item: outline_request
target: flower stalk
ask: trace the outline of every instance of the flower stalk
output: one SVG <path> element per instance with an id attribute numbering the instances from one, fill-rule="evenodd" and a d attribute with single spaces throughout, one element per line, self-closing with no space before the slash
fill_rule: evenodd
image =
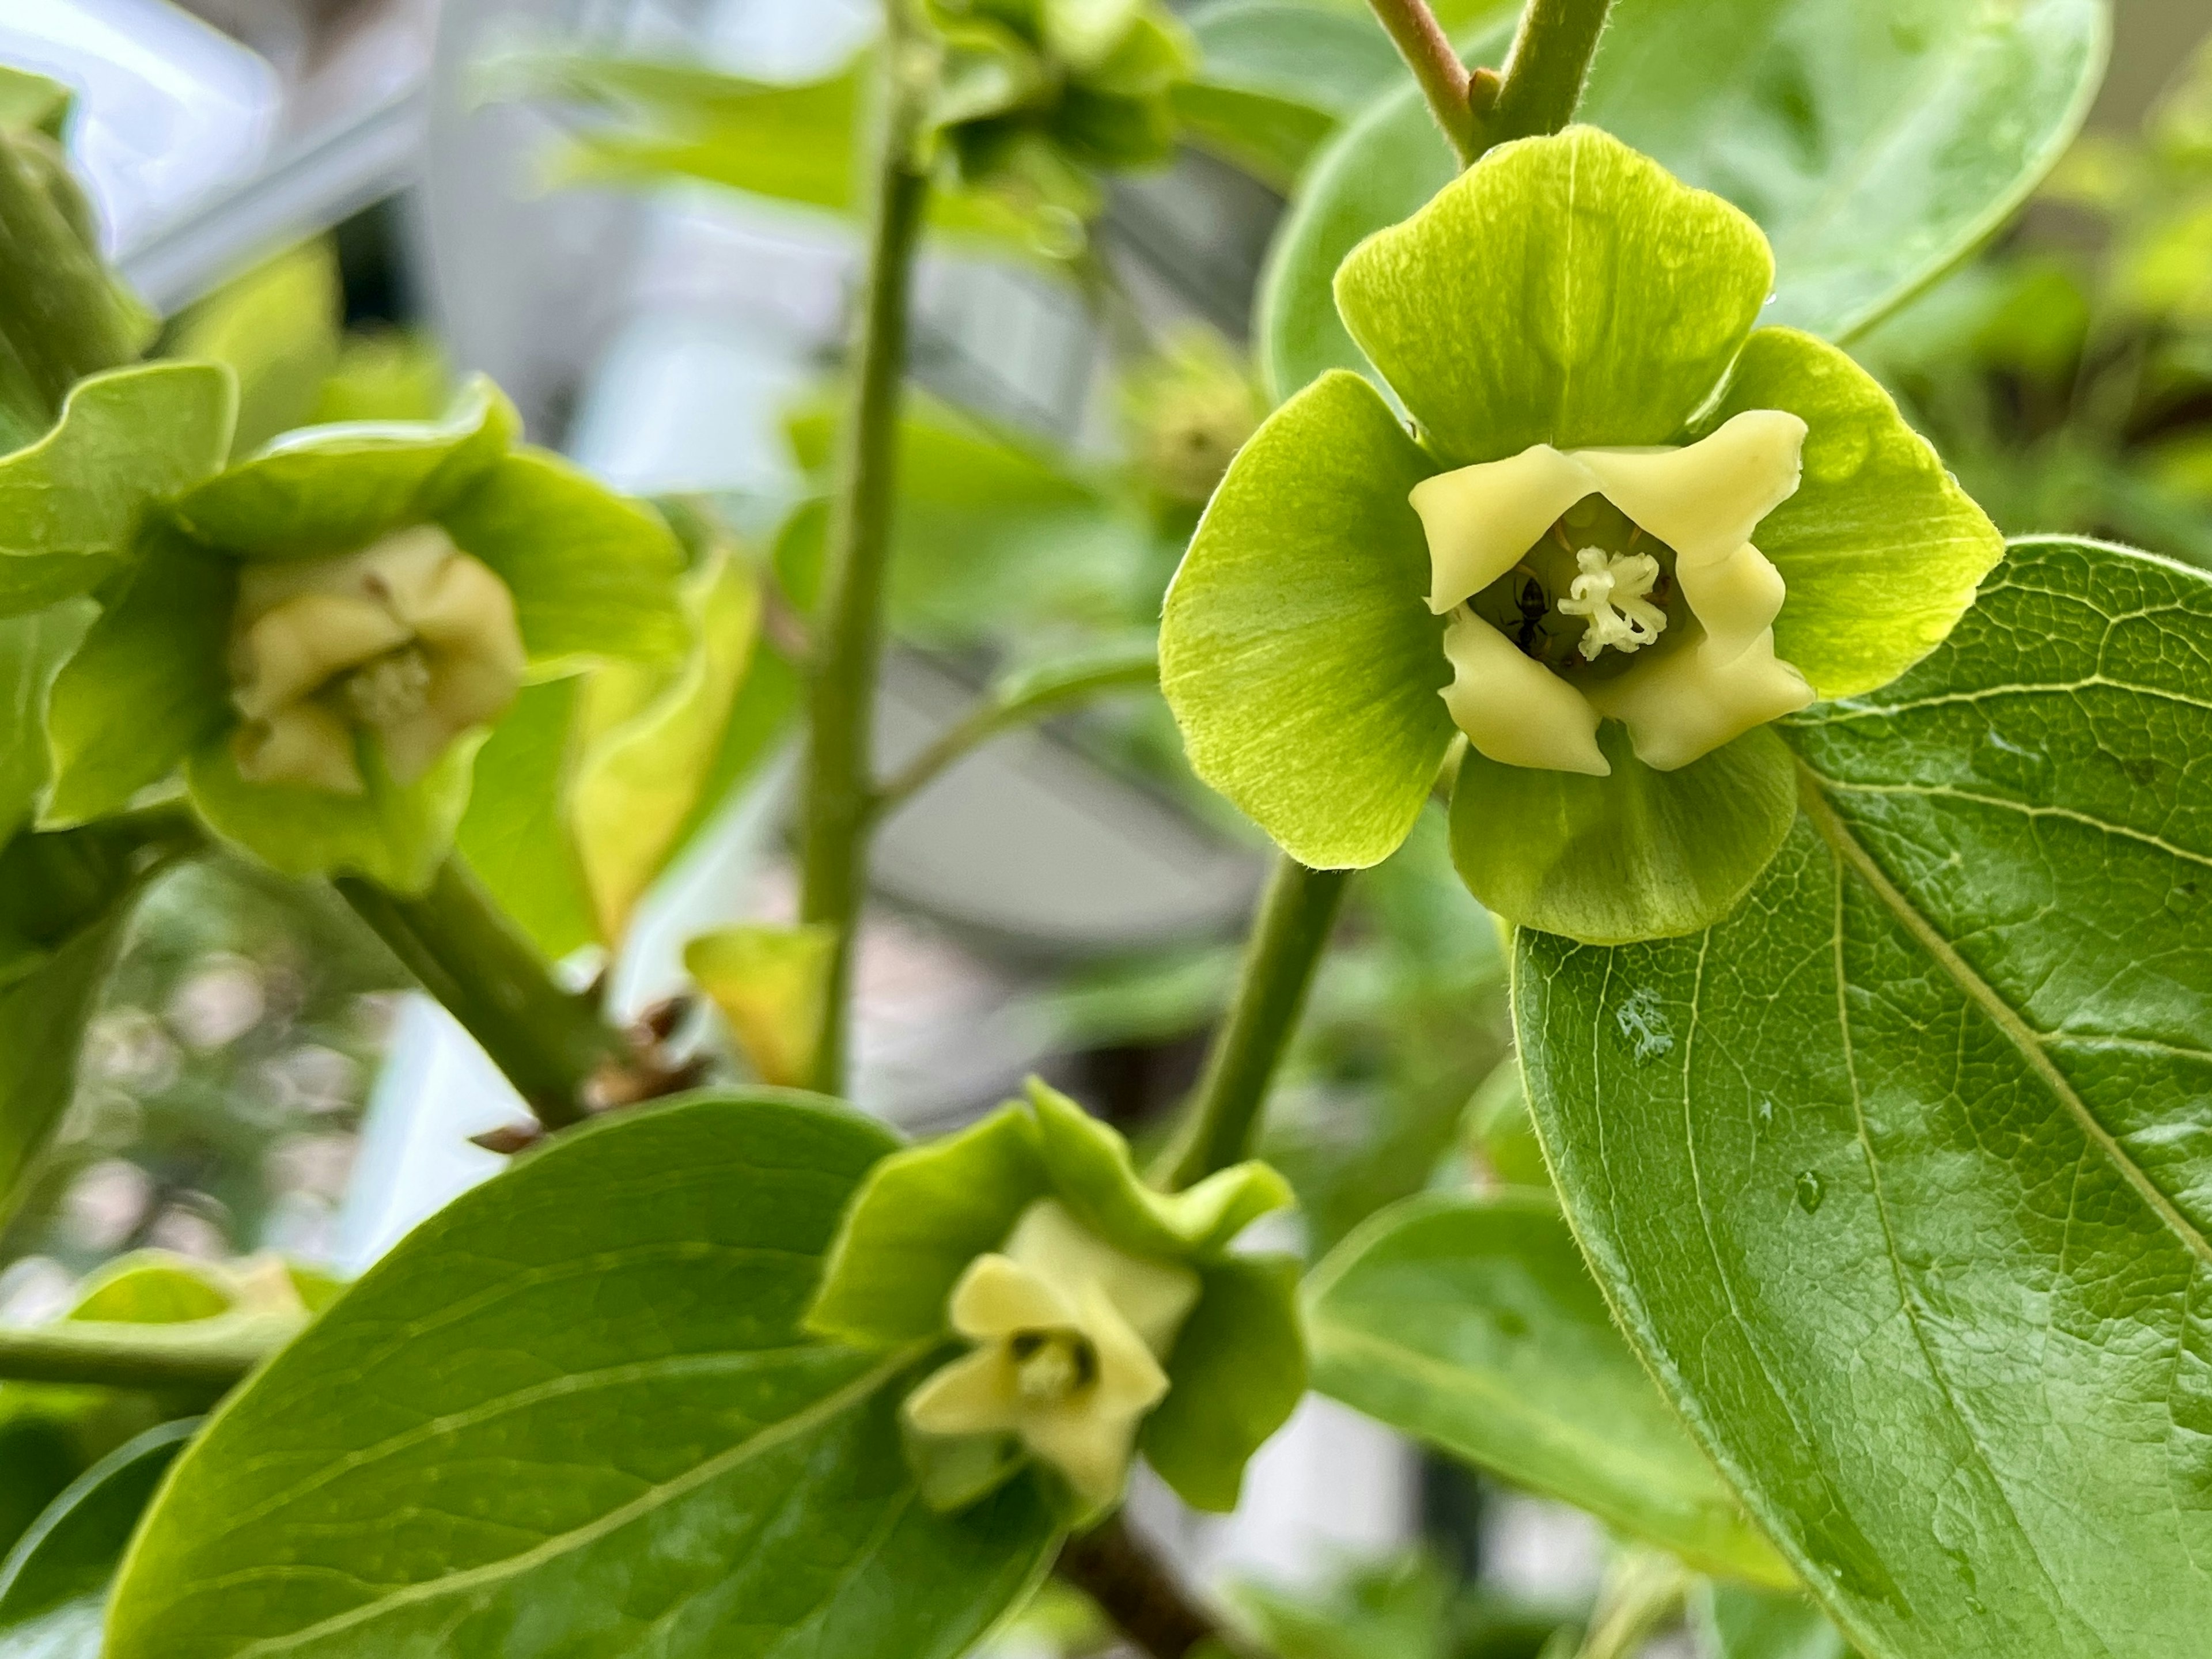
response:
<path id="1" fill-rule="evenodd" d="M 1310 869 L 1286 854 L 1279 860 L 1263 897 L 1231 1007 L 1215 1035 L 1182 1130 L 1152 1176 L 1157 1184 L 1178 1191 L 1249 1156 L 1268 1088 L 1297 1020 L 1318 963 L 1333 930 L 1350 871 Z"/>
<path id="2" fill-rule="evenodd" d="M 1574 115 L 1612 0 L 1528 0 L 1503 70 L 1467 70 L 1426 0 L 1370 0 L 1370 8 L 1411 69 L 1439 126 L 1465 166 L 1471 166 L 1489 148 L 1510 140 L 1560 131 Z"/>
<path id="3" fill-rule="evenodd" d="M 30 1329 L 0 1329 L 0 1377 L 9 1381 L 140 1389 L 208 1401 L 220 1398 L 300 1330 L 302 1316 L 288 1312 L 238 1314 L 167 1326 L 69 1321 Z"/>
<path id="4" fill-rule="evenodd" d="M 456 856 L 441 865 L 428 890 L 419 896 L 405 896 L 361 877 L 341 877 L 334 883 L 340 893 L 422 984 L 474 1036 L 547 1129 L 580 1124 L 588 1115 L 588 1090 L 599 1075 L 634 1058 L 623 1039 L 603 1022 L 591 998 L 562 988 L 546 963 Z"/>
<path id="5" fill-rule="evenodd" d="M 863 307 L 859 320 L 849 410 L 846 420 L 811 670 L 809 752 L 802 813 L 800 921 L 828 924 L 837 931 L 826 990 L 827 1009 L 811 1081 L 824 1092 L 841 1092 L 844 1081 L 853 957 L 858 918 L 865 896 L 872 799 L 872 708 L 882 646 L 884 592 L 894 505 L 896 436 L 906 352 L 912 271 L 927 200 L 928 181 L 915 155 L 932 75 L 903 0 L 886 7 L 889 39 L 882 58 L 890 84 L 880 141 Z"/>

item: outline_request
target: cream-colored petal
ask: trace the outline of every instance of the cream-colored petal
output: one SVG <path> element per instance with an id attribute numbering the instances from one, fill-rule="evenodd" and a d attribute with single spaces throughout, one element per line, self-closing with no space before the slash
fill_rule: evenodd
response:
<path id="1" fill-rule="evenodd" d="M 408 630 L 386 610 L 372 601 L 348 594 L 303 592 L 258 617 L 239 637 L 233 648 L 234 701 L 243 714 L 262 719 L 312 693 L 336 674 L 389 652 L 408 641 Z"/>
<path id="2" fill-rule="evenodd" d="M 1073 1328 L 1078 1316 L 1078 1303 L 1035 1271 L 1002 1254 L 987 1254 L 972 1261 L 954 1289 L 949 1305 L 950 1323 L 962 1334 L 977 1340 L 1005 1337 L 1024 1329 Z"/>
<path id="3" fill-rule="evenodd" d="M 1686 638 L 1672 653 L 1639 660 L 1624 674 L 1593 689 L 1592 698 L 1602 714 L 1626 724 L 1637 757 L 1656 770 L 1672 770 L 1686 765 L 1757 726 L 1809 705 L 1815 695 L 1795 667 L 1775 657 L 1771 629 L 1732 657 L 1723 659 L 1702 638 Z"/>
<path id="4" fill-rule="evenodd" d="M 1097 1408 L 1109 1413 L 1139 1413 L 1147 1411 L 1169 1392 L 1169 1379 L 1141 1336 L 1098 1285 L 1087 1289 L 1080 1312 L 1079 1330 L 1089 1339 L 1098 1364 L 1098 1375 L 1090 1392 Z"/>
<path id="5" fill-rule="evenodd" d="M 519 662 L 513 665 L 478 656 L 451 652 L 433 652 L 429 654 L 430 678 L 424 704 L 453 734 L 496 720 L 512 706 L 520 689 L 521 673 Z"/>
<path id="6" fill-rule="evenodd" d="M 1786 583 L 1778 569 L 1747 541 L 1726 555 L 1707 558 L 1679 557 L 1676 574 L 1683 597 L 1705 634 L 1707 647 L 1717 662 L 1728 662 L 1753 646 L 1762 634 L 1769 633 L 1786 597 Z"/>
<path id="7" fill-rule="evenodd" d="M 459 732 L 433 712 L 426 711 L 386 723 L 374 729 L 373 738 L 379 744 L 387 774 L 402 787 L 410 787 L 428 774 L 451 745 Z"/>
<path id="8" fill-rule="evenodd" d="M 1723 558 L 1751 539 L 1757 522 L 1797 489 L 1806 425 L 1796 414 L 1754 409 L 1740 413 L 1700 441 L 1679 449 L 1578 450 L 1570 458 L 1595 477 L 1606 497 L 1643 529 L 1674 548 L 1683 560 Z"/>
<path id="9" fill-rule="evenodd" d="M 1133 1449 L 1137 1420 L 1134 1415 L 1109 1413 L 1091 1405 L 1072 1403 L 1027 1414 L 1018 1431 L 1024 1443 L 1036 1455 L 1059 1470 L 1085 1503 L 1097 1507 L 1110 1504 L 1121 1494 Z"/>
<path id="10" fill-rule="evenodd" d="M 299 785 L 356 797 L 365 792 L 365 783 L 359 769 L 353 731 L 322 704 L 299 702 L 262 718 L 243 721 L 232 738 L 232 754 L 240 777 L 252 783 Z"/>
<path id="11" fill-rule="evenodd" d="M 392 533 L 349 558 L 345 564 L 347 574 L 367 591 L 384 599 L 398 615 L 420 633 L 424 617 L 436 614 L 449 574 L 456 564 L 472 566 L 505 594 L 505 588 L 482 563 L 460 552 L 447 532 L 437 524 L 422 524 Z"/>
<path id="12" fill-rule="evenodd" d="M 1413 488 L 1408 499 L 1424 524 L 1431 561 L 1432 584 L 1428 603 L 1433 613 L 1443 615 L 1510 570 L 1568 507 L 1600 487 L 1591 473 L 1574 458 L 1540 443 L 1504 460 L 1474 465 L 1428 478 Z"/>
<path id="13" fill-rule="evenodd" d="M 438 565 L 409 605 L 398 611 L 422 641 L 451 654 L 465 655 L 509 673 L 519 682 L 526 664 L 514 599 L 505 583 L 485 565 L 467 554 L 454 552 Z"/>
<path id="14" fill-rule="evenodd" d="M 905 1401 L 903 1409 L 910 1425 L 925 1433 L 946 1436 L 1009 1431 L 1020 1426 L 1024 1413 L 1012 1362 L 1002 1345 L 993 1344 L 947 1364 L 918 1385 Z"/>
<path id="15" fill-rule="evenodd" d="M 1599 714 L 1579 690 L 1517 649 L 1507 638 L 1480 619 L 1463 614 L 1454 618 L 1444 632 L 1444 650 L 1455 670 L 1455 681 L 1441 692 L 1455 721 L 1477 750 L 1493 761 L 1523 767 L 1607 775 L 1611 769 L 1595 740 Z"/>
<path id="16" fill-rule="evenodd" d="M 1091 1285 L 1099 1287 L 1154 1354 L 1164 1354 L 1200 1295 L 1197 1273 L 1185 1264 L 1134 1256 L 1111 1246 L 1084 1227 L 1057 1200 L 1040 1200 L 1024 1212 L 1006 1244 L 1006 1252 L 1077 1303 Z"/>

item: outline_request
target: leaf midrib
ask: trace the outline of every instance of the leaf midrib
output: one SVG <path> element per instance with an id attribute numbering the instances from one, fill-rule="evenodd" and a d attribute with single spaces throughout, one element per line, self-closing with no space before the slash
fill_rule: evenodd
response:
<path id="1" fill-rule="evenodd" d="M 2048 1090 L 2066 1108 L 2087 1138 L 2100 1150 L 2170 1231 L 2203 1264 L 2212 1267 L 2212 1240 L 2191 1223 L 2103 1124 L 2049 1054 L 2038 1033 L 1964 957 L 1890 878 L 1826 799 L 1821 776 L 1800 759 L 1800 806 L 1835 855 L 1874 892 L 1923 951 L 2014 1045 Z"/>
<path id="2" fill-rule="evenodd" d="M 475 1569 L 412 1585 L 337 1615 L 281 1636 L 260 1639 L 236 1650 L 236 1659 L 283 1654 L 384 1617 L 398 1609 L 502 1583 L 588 1545 L 723 1475 L 756 1456 L 812 1431 L 860 1402 L 920 1358 L 930 1345 L 923 1342 L 893 1351 L 880 1364 L 802 1410 L 581 1527 L 553 1536 L 530 1550 Z"/>

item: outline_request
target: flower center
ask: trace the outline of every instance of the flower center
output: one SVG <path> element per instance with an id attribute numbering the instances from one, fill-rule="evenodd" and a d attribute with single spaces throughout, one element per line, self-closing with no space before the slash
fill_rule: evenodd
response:
<path id="1" fill-rule="evenodd" d="M 1578 571 L 1568 596 L 1558 599 L 1555 608 L 1564 615 L 1584 618 L 1585 627 L 1578 648 L 1584 660 L 1594 661 L 1608 646 L 1629 654 L 1656 641 L 1667 624 L 1667 614 L 1648 599 L 1662 574 L 1657 558 L 1647 554 L 1616 554 L 1595 547 L 1583 547 L 1577 554 Z"/>
<path id="2" fill-rule="evenodd" d="M 1648 533 L 1601 495 L 1590 495 L 1571 506 L 1508 573 L 1466 602 L 1468 611 L 1504 635 L 1524 654 L 1577 684 L 1609 678 L 1627 669 L 1632 654 L 1660 641 L 1680 603 L 1674 574 L 1674 550 Z"/>
<path id="3" fill-rule="evenodd" d="M 1031 1329 L 1018 1332 L 1008 1345 L 1015 1366 L 1017 1389 L 1026 1403 L 1040 1406 L 1061 1402 L 1091 1385 L 1098 1374 L 1098 1360 L 1095 1348 L 1086 1338 L 1070 1329 Z"/>
<path id="4" fill-rule="evenodd" d="M 411 643 L 383 655 L 341 678 L 337 689 L 345 710 L 356 722 L 386 729 L 421 714 L 427 707 L 432 675 L 428 659 L 419 643 Z"/>

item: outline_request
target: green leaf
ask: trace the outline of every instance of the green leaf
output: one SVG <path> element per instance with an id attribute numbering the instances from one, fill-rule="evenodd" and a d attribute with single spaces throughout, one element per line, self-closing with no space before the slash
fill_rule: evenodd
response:
<path id="1" fill-rule="evenodd" d="M 1726 915 L 1749 890 L 1788 834 L 1796 812 L 1794 770 L 1789 751 L 1770 730 L 1757 727 L 1681 769 L 1660 772 L 1636 759 L 1625 728 L 1608 721 L 1598 738 L 1613 769 L 1606 778 L 1493 763 L 1470 747 L 1462 759 L 1453 795 L 1451 823 L 1454 862 L 1474 896 L 1497 915 L 1516 924 L 1591 942 L 1609 943 L 1692 933 Z"/>
<path id="2" fill-rule="evenodd" d="M 1019 1480 L 977 1509 L 948 1518 L 920 1504 L 900 1452 L 896 1407 L 923 1351 L 862 1352 L 805 1341 L 797 1326 L 852 1184 L 892 1145 L 882 1129 L 833 1103 L 769 1093 L 675 1102 L 577 1130 L 459 1200 L 413 1234 L 226 1404 L 174 1468 L 127 1560 L 111 1608 L 107 1659 L 219 1659 L 297 1651 L 330 1659 L 437 1653 L 838 1655 L 840 1659 L 957 1659 L 1036 1579 L 1055 1538 L 1033 1483 Z"/>
<path id="3" fill-rule="evenodd" d="M 1551 1180 L 1528 1109 L 1518 1058 L 1509 1055 L 1494 1067 L 1467 1104 L 1466 1125 L 1468 1139 L 1497 1182 L 1548 1192 Z"/>
<path id="4" fill-rule="evenodd" d="M 300 428 L 185 494 L 175 506 L 179 522 L 208 544 L 249 557 L 316 556 L 351 551 L 393 530 L 437 517 L 502 459 L 520 432 L 520 417 L 498 388 L 481 375 L 466 383 L 442 421 L 359 422 Z"/>
<path id="5" fill-rule="evenodd" d="M 99 1659 L 106 1595 L 119 1560 L 161 1477 L 198 1424 L 187 1419 L 153 1428 L 102 1459 L 60 1495 L 0 1563 L 0 1659 Z"/>
<path id="6" fill-rule="evenodd" d="M 234 720 L 227 655 L 238 581 L 234 567 L 165 525 L 155 525 L 143 537 L 139 562 L 120 594 L 112 598 L 53 684 L 46 720 L 55 781 L 41 820 L 56 827 L 83 822 L 124 809 L 140 790 L 167 780 L 195 747 L 226 729 Z"/>
<path id="7" fill-rule="evenodd" d="M 1275 184 L 1288 185 L 1321 143 L 1403 77 L 1406 71 L 1391 43 L 1370 17 L 1282 0 L 1232 0 L 1209 7 L 1191 19 L 1191 32 L 1202 53 L 1202 65 L 1194 78 L 1173 88 L 1176 113 L 1197 141 Z"/>
<path id="8" fill-rule="evenodd" d="M 825 1020 L 836 931 L 824 923 L 786 927 L 752 924 L 724 928 L 692 939 L 684 948 L 684 967 L 721 1012 L 757 1076 L 769 1085 L 793 1085 L 811 1073 Z"/>
<path id="9" fill-rule="evenodd" d="M 125 560 L 147 503 L 204 479 L 220 467 L 228 446 L 234 393 L 228 372 L 211 364 L 168 363 L 116 370 L 88 378 L 72 389 L 58 423 L 35 443 L 0 458 L 0 615 L 21 614 L 90 590 L 111 576 Z"/>
<path id="10" fill-rule="evenodd" d="M 1457 464 L 1501 459 L 1541 442 L 1565 448 L 1673 441 L 1712 392 L 1758 317 L 1772 283 L 1772 261 L 1757 227 L 1722 199 L 1683 186 L 1656 165 L 1595 128 L 1580 127 L 1494 149 L 1407 222 L 1373 234 L 1346 258 L 1335 276 L 1336 304 L 1353 337 L 1443 457 Z"/>
<path id="11" fill-rule="evenodd" d="M 525 449 L 501 457 L 436 516 L 459 545 L 492 568 L 513 591 L 520 629 L 537 672 L 559 672 L 613 658 L 662 660 L 681 658 L 690 640 L 677 586 L 683 565 L 680 544 L 653 508 L 609 489 L 567 461 L 544 450 Z"/>
<path id="12" fill-rule="evenodd" d="M 1808 426 L 1798 490 L 1759 523 L 1756 543 L 1788 583 L 1788 599 L 1775 624 L 1776 653 L 1797 667 L 1824 697 L 1849 696 L 1888 683 L 1948 635 L 2003 549 L 1999 531 L 1952 478 L 1930 445 L 1905 425 L 1889 394 L 1841 350 L 1793 330 L 1761 329 L 1746 344 L 1717 407 L 1699 421 L 1699 434 L 1747 409 L 1777 409 L 1799 415 Z"/>
<path id="13" fill-rule="evenodd" d="M 194 305 L 177 321 L 164 346 L 164 356 L 218 362 L 231 368 L 238 384 L 238 416 L 231 442 L 233 453 L 248 453 L 313 417 L 325 380 L 338 362 L 343 298 L 335 242 L 326 237 L 305 241 L 235 278 Z"/>
<path id="14" fill-rule="evenodd" d="M 213 1318 L 232 1310 L 238 1302 L 230 1286 L 220 1281 L 206 1264 L 161 1250 L 136 1251 L 105 1264 L 82 1288 L 70 1319 L 96 1322 L 166 1324 Z"/>
<path id="15" fill-rule="evenodd" d="M 504 911 L 531 937 L 549 960 L 558 961 L 598 937 L 566 810 L 567 791 L 573 763 L 572 720 L 582 678 L 568 677 L 523 688 L 514 707 L 492 729 L 476 757 L 469 801 L 456 831 L 455 846 Z"/>
<path id="16" fill-rule="evenodd" d="M 568 817 L 602 939 L 621 940 L 635 907 L 680 846 L 679 836 L 709 781 L 730 714 L 751 661 L 759 631 L 761 594 L 757 580 L 738 557 L 723 552 L 702 567 L 684 584 L 684 600 L 693 633 L 688 656 L 672 676 L 625 663 L 601 670 L 585 686 L 580 711 L 590 730 L 574 775 Z M 606 698 L 637 702 L 640 691 L 647 695 L 608 729 L 601 729 L 593 706 Z M 623 679 L 647 681 L 632 690 L 616 684 Z M 795 1083 L 795 1076 L 777 1076 L 769 1081 Z"/>
<path id="17" fill-rule="evenodd" d="M 0 1224 L 4 1222 L 23 1194 L 27 1176 L 56 1128 L 72 1096 L 83 1028 L 97 1002 L 134 899 L 144 878 L 135 837 L 99 829 L 50 835 L 20 834 L 0 846 Z"/>
<path id="18" fill-rule="evenodd" d="M 1578 1505 L 1708 1570 L 1786 1586 L 1791 1573 L 1744 1520 L 1733 1498 L 1682 1428 L 1618 1334 L 1558 1209 L 1540 1193 L 1425 1194 L 1405 1200 L 1369 1220 L 1313 1272 L 1306 1294 L 1316 1388 L 1391 1425 L 1533 1490 Z"/>
<path id="19" fill-rule="evenodd" d="M 821 1290 L 806 1318 L 808 1329 L 838 1340 L 885 1346 L 930 1340 L 943 1334 L 951 1292 L 970 1261 L 1001 1245 L 1023 1210 L 1049 1189 L 1031 1117 L 1012 1105 L 954 1134 L 898 1152 L 878 1163 L 856 1189 L 823 1268 Z"/>
<path id="20" fill-rule="evenodd" d="M 1340 374 L 1327 377 L 1276 412 L 1238 454 L 1213 499 L 1167 595 L 1160 640 L 1161 683 L 1198 775 L 1238 805 L 1294 857 L 1314 867 L 1369 866 L 1403 842 L 1431 787 L 1453 732 L 1439 690 L 1451 676 L 1442 647 L 1442 622 L 1427 611 L 1428 546 L 1407 495 L 1434 467 L 1366 384 Z"/>
<path id="21" fill-rule="evenodd" d="M 1775 251 L 1775 299 L 1760 318 L 1841 341 L 1868 327 L 1959 260 L 2006 220 L 2071 142 L 2103 72 L 2108 18 L 2104 0 L 2040 0 L 1990 11 L 1971 7 L 1916 7 L 1890 14 L 1828 0 L 1618 0 L 1577 118 L 1612 132 L 1685 180 L 1734 201 L 1760 225 Z M 1454 176 L 1455 163 L 1413 87 L 1376 104 L 1317 159 L 1271 253 L 1261 299 L 1261 356 L 1270 386 L 1284 397 L 1329 368 L 1365 368 L 1330 305 L 1329 283 L 1340 261 L 1364 235 L 1406 218 Z M 1472 42 L 1471 60 L 1497 63 L 1505 39 L 1497 29 Z"/>
<path id="22" fill-rule="evenodd" d="M 1170 1391 L 1143 1424 L 1139 1447 L 1154 1469 L 1188 1503 L 1200 1510 L 1226 1513 L 1237 1508 L 1247 1462 L 1288 1419 L 1306 1391 L 1307 1353 L 1297 1305 L 1299 1261 L 1288 1256 L 1231 1255 L 1201 1270 L 1201 1297 L 1188 1316 L 1167 1362 Z"/>
<path id="23" fill-rule="evenodd" d="M 424 891 L 449 851 L 469 797 L 472 762 L 483 733 L 462 735 L 414 784 L 400 787 L 390 777 L 373 742 L 360 742 L 360 761 L 366 787 L 361 795 L 347 795 L 303 785 L 249 782 L 240 775 L 227 735 L 205 742 L 188 758 L 186 776 L 193 804 L 210 826 L 284 874 L 302 877 L 345 872 L 359 874 L 402 894 Z"/>
<path id="24" fill-rule="evenodd" d="M 1515 984 L 1533 1109 L 1575 1227 L 1628 1333 L 1701 1440 L 1852 1641 L 1877 1659 L 2012 1659 L 2188 1652 L 2212 1621 L 2212 1512 L 2187 1496 L 2201 1480 L 2210 1204 L 2200 1106 L 2212 1085 L 2212 935 L 2203 897 L 2211 860 L 2211 583 L 2200 573 L 2096 544 L 2045 539 L 2017 544 L 1947 642 L 1881 692 L 1808 710 L 1784 728 L 1804 766 L 1805 814 L 1748 902 L 1707 936 L 1608 951 L 1522 933 Z"/>
<path id="25" fill-rule="evenodd" d="M 52 683 L 99 612 L 90 600 L 77 599 L 19 617 L 0 617 L 0 840 L 13 833 L 33 814 L 48 782 L 50 769 L 45 732 Z"/>
<path id="26" fill-rule="evenodd" d="M 1805 1596 L 1741 1584 L 1707 1582 L 1690 1599 L 1692 1622 L 1700 1637 L 1705 1659 L 1848 1659 L 1850 1649 L 1819 1607 Z"/>

